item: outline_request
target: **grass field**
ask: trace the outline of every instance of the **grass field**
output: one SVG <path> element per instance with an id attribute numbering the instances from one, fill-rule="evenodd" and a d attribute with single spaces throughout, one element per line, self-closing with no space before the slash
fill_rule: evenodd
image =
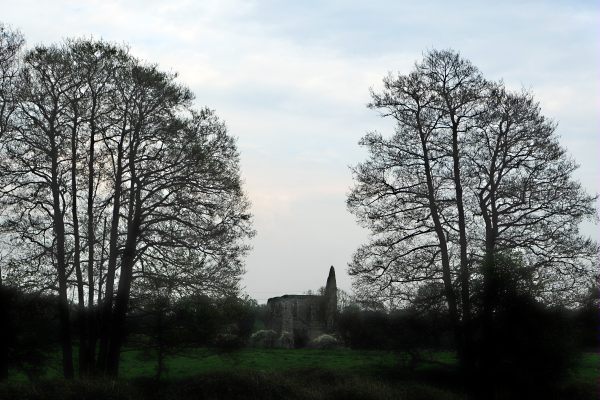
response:
<path id="1" fill-rule="evenodd" d="M 341 371 L 375 373 L 379 371 L 392 369 L 406 361 L 408 357 L 389 352 L 341 349 L 337 350 L 295 349 L 254 349 L 250 348 L 230 353 L 222 353 L 206 348 L 191 348 L 167 357 L 165 378 L 185 378 L 208 372 L 215 372 L 247 370 L 270 372 L 277 372 L 300 369 L 319 369 Z M 149 378 L 155 376 L 156 360 L 153 354 L 133 349 L 122 352 L 120 368 L 120 378 L 125 379 Z M 451 367 L 456 361 L 453 352 L 423 352 L 424 359 L 419 368 L 426 368 L 432 364 L 437 366 L 445 364 Z M 60 360 L 60 353 L 49 355 L 48 367 L 40 378 L 45 379 L 52 379 L 61 377 Z M 26 375 L 15 371 L 11 376 L 12 381 L 27 381 Z"/>
<path id="2" fill-rule="evenodd" d="M 274 372 L 295 369 L 309 369 L 316 368 L 343 371 L 370 371 L 391 368 L 397 363 L 397 357 L 392 354 L 378 351 L 322 350 L 304 349 L 300 350 L 274 349 L 245 349 L 238 352 L 221 354 L 205 349 L 192 349 L 187 354 L 171 357 L 167 362 L 167 376 L 176 377 L 187 377 L 199 373 L 213 371 L 252 370 Z M 145 357 L 134 353 L 124 355 L 122 367 L 123 376 L 132 378 L 146 375 L 154 369 L 154 362 L 139 362 Z"/>
<path id="3" fill-rule="evenodd" d="M 569 381 L 576 385 L 578 384 L 594 386 L 598 387 L 600 383 L 600 353 L 585 353 L 581 355 L 578 365 L 570 373 Z"/>
<path id="4" fill-rule="evenodd" d="M 156 361 L 150 354 L 134 349 L 123 352 L 119 382 L 83 381 L 66 382 L 59 377 L 59 355 L 53 356 L 44 375 L 32 383 L 21 373 L 13 373 L 9 382 L 0 386 L 0 398 L 59 399 L 97 398 L 132 399 L 150 398 L 155 399 L 308 399 L 459 399 L 465 397 L 456 386 L 455 377 L 456 358 L 452 352 L 422 352 L 423 358 L 414 371 L 407 374 L 404 367 L 409 357 L 382 351 L 324 350 L 246 349 L 231 353 L 221 353 L 198 347 L 167 358 L 167 368 L 160 385 L 154 381 Z M 596 399 L 596 387 L 600 373 L 600 354 L 585 352 L 565 383 L 565 393 L 574 394 L 556 398 Z"/>

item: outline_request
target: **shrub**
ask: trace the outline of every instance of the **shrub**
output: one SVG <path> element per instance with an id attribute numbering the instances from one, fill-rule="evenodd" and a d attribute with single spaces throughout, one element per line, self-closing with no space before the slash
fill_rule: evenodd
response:
<path id="1" fill-rule="evenodd" d="M 259 330 L 251 335 L 250 340 L 250 344 L 252 347 L 263 348 L 271 348 L 275 347 L 277 340 L 277 333 L 273 330 Z"/>
<path id="2" fill-rule="evenodd" d="M 314 339 L 309 343 L 309 348 L 322 349 L 334 349 L 340 347 L 339 341 L 334 336 L 326 334 L 322 334 Z"/>
<path id="3" fill-rule="evenodd" d="M 281 334 L 277 340 L 277 344 L 276 342 L 277 347 L 283 348 L 290 349 L 294 347 L 294 338 L 292 334 L 289 332 L 285 331 L 281 333 Z"/>
<path id="4" fill-rule="evenodd" d="M 237 335 L 230 333 L 220 333 L 215 336 L 214 344 L 217 349 L 222 352 L 229 352 L 236 351 L 244 347 L 245 344 L 243 338 Z"/>
<path id="5" fill-rule="evenodd" d="M 540 302 L 533 296 L 531 288 L 534 281 L 528 268 L 517 259 L 498 254 L 493 264 L 485 263 L 482 269 L 483 276 L 487 278 L 487 284 L 482 284 L 477 294 L 475 304 L 480 311 L 475 323 L 479 343 L 478 348 L 479 378 L 475 380 L 477 390 L 490 393 L 494 390 L 497 396 L 509 398 L 548 398 L 554 395 L 566 377 L 577 356 L 575 331 L 569 323 L 567 310 L 555 307 L 550 307 Z"/>

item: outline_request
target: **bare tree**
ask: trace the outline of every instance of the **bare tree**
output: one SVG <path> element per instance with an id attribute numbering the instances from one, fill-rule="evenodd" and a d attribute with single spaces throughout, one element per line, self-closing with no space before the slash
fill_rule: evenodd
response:
<path id="1" fill-rule="evenodd" d="M 0 23 L 0 136 L 9 129 L 9 121 L 14 109 L 15 104 L 14 100 L 20 55 L 24 44 L 24 39 L 20 32 L 12 30 Z"/>
<path id="2" fill-rule="evenodd" d="M 596 219 L 594 206 L 597 197 L 588 195 L 572 177 L 577 166 L 560 145 L 555 133 L 556 125 L 541 115 L 539 106 L 528 92 L 510 93 L 500 85 L 495 85 L 488 98 L 484 113 L 479 116 L 480 128 L 473 132 L 466 159 L 466 169 L 473 179 L 474 212 L 481 216 L 477 238 L 481 250 L 477 256 L 482 258 L 483 302 L 482 306 L 483 340 L 480 352 L 482 371 L 491 371 L 496 357 L 493 351 L 493 316 L 499 304 L 497 270 L 502 267 L 496 262 L 499 255 L 501 264 L 505 254 L 523 260 L 525 275 L 529 277 L 527 284 L 530 294 L 551 304 L 569 304 L 583 288 L 589 287 L 594 278 L 594 261 L 598 253 L 598 247 L 591 239 L 581 237 L 578 228 L 582 219 Z M 490 383 L 494 377 L 486 376 Z"/>
<path id="3" fill-rule="evenodd" d="M 14 111 L 15 103 L 14 99 L 15 95 L 18 66 L 21 50 L 24 44 L 23 36 L 19 32 L 11 30 L 0 23 L 0 139 L 10 128 L 11 118 Z M 4 272 L 2 268 L 2 262 L 8 249 L 0 248 L 0 321 L 7 323 L 8 315 L 8 311 L 6 303 L 8 294 L 4 287 Z M 8 374 L 8 339 L 5 335 L 8 333 L 3 328 L 0 333 L 0 380 L 7 378 Z M 0 158 L 4 149 L 0 147 Z M 2 218 L 2 213 L 0 209 L 0 218 Z M 5 246 L 1 242 L 0 246 Z"/>
<path id="4" fill-rule="evenodd" d="M 39 288 L 58 289 L 61 300 L 61 324 L 63 331 L 63 362 L 65 377 L 72 374 L 68 293 L 76 292 L 78 307 L 79 358 L 80 374 L 92 373 L 96 367 L 101 371 L 116 375 L 124 336 L 123 327 L 132 288 L 136 280 L 154 276 L 180 276 L 179 287 L 229 290 L 236 287 L 243 270 L 242 257 L 248 249 L 243 240 L 253 235 L 247 201 L 241 187 L 238 156 L 234 140 L 228 135 L 223 123 L 209 109 L 193 110 L 190 90 L 177 83 L 175 75 L 162 72 L 155 66 L 145 64 L 129 55 L 126 49 L 102 42 L 74 40 L 59 46 L 39 47 L 27 53 L 20 76 L 18 97 L 15 101 L 15 128 L 1 139 L 5 157 L 1 164 L 2 192 L 0 196 L 5 214 L 3 233 L 22 249 L 10 259 L 14 271 L 30 265 L 20 276 Z M 35 261 L 39 266 L 35 271 L 30 267 Z"/>
<path id="5" fill-rule="evenodd" d="M 15 213 L 12 220 L 8 214 L 5 223 L 20 225 L 21 239 L 38 244 L 45 255 L 49 256 L 56 271 L 56 283 L 58 287 L 64 377 L 73 377 L 72 351 L 68 295 L 69 285 L 68 254 L 65 216 L 68 211 L 67 200 L 68 193 L 70 136 L 67 132 L 68 112 L 66 104 L 60 98 L 75 86 L 68 71 L 68 64 L 59 48 L 37 48 L 26 54 L 20 75 L 14 127 L 5 137 L 6 149 L 3 172 L 4 179 L 3 197 Z M 39 235 L 42 231 L 46 236 L 43 241 Z M 34 218 L 36 222 L 27 221 Z"/>
<path id="6" fill-rule="evenodd" d="M 596 198 L 586 194 L 572 176 L 577 167 L 558 143 L 554 125 L 540 115 L 539 108 L 530 95 L 509 93 L 502 84 L 486 81 L 472 64 L 453 51 L 430 51 L 410 74 L 386 77 L 382 93 L 372 93 L 372 106 L 394 120 L 397 129 L 390 139 L 374 132 L 367 134 L 360 143 L 370 151 L 368 159 L 353 169 L 356 183 L 348 198 L 349 209 L 372 233 L 372 242 L 358 249 L 350 266 L 357 288 L 376 288 L 400 300 L 411 301 L 420 287 L 433 281 L 443 282 L 450 316 L 454 324 L 459 353 L 466 368 L 472 368 L 473 350 L 471 331 L 471 286 L 474 279 L 487 278 L 475 266 L 490 260 L 499 252 L 517 252 L 529 268 L 535 271 L 533 285 L 537 298 L 557 297 L 594 276 L 593 261 L 598 253 L 597 245 L 579 234 L 579 223 L 586 218 L 595 219 L 594 203 Z"/>
<path id="7" fill-rule="evenodd" d="M 597 246 L 591 239 L 580 237 L 578 227 L 583 219 L 596 220 L 594 205 L 597 197 L 585 193 L 580 184 L 571 178 L 578 167 L 560 144 L 555 133 L 556 124 L 541 115 L 539 106 L 528 92 L 512 93 L 507 91 L 500 85 L 496 85 L 488 99 L 485 113 L 480 116 L 480 129 L 474 130 L 465 163 L 474 179 L 473 192 L 475 211 L 481 218 L 478 248 L 485 248 L 485 256 L 491 264 L 496 253 L 518 251 L 524 256 L 535 280 L 535 295 L 549 302 L 567 301 L 575 288 L 589 284 L 591 262 L 597 253 Z"/>

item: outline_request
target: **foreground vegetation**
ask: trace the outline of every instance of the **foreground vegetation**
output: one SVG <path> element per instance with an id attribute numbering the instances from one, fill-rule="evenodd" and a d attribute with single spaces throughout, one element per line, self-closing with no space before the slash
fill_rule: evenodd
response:
<path id="1" fill-rule="evenodd" d="M 381 351 L 327 350 L 244 349 L 239 351 L 224 353 L 205 348 L 195 348 L 167 359 L 167 368 L 160 382 L 155 379 L 155 364 L 152 353 L 130 349 L 122 355 L 122 375 L 118 381 L 101 379 L 68 381 L 60 378 L 60 356 L 54 356 L 41 376 L 32 380 L 22 373 L 12 373 L 10 380 L 0 386 L 0 399 L 183 399 L 434 399 L 457 399 L 466 397 L 457 378 L 456 358 L 452 352 L 422 352 L 420 361 L 414 369 L 409 368 L 409 355 Z M 600 354 L 585 353 L 559 389 L 546 398 L 579 399 L 597 399 L 596 383 L 600 372 Z"/>

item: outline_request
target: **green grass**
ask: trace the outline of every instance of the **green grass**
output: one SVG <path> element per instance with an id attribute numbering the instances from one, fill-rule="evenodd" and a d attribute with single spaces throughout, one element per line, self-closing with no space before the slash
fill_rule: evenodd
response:
<path id="1" fill-rule="evenodd" d="M 458 400 L 462 396 L 451 391 L 416 382 L 397 382 L 347 371 L 311 370 L 304 369 L 275 372 L 266 372 L 247 370 L 212 371 L 192 377 L 157 381 L 150 379 L 117 380 L 95 379 L 71 380 L 57 379 L 37 381 L 31 384 L 5 383 L 0 385 L 0 400 L 82 400 L 188 400 L 329 400 Z"/>
<path id="2" fill-rule="evenodd" d="M 292 349 L 244 349 L 237 352 L 220 354 L 208 349 L 190 349 L 181 354 L 167 358 L 167 369 L 165 377 L 174 377 L 181 378 L 193 376 L 200 373 L 216 371 L 249 370 L 269 372 L 275 372 L 299 369 L 310 369 L 315 368 L 340 371 L 369 371 L 393 367 L 397 362 L 399 358 L 390 353 L 378 351 L 326 350 L 304 349 L 300 350 Z M 156 362 L 137 351 L 128 351 L 123 353 L 121 365 L 121 376 L 127 379 L 153 376 Z"/>
<path id="3" fill-rule="evenodd" d="M 205 348 L 192 348 L 183 350 L 177 354 L 167 357 L 165 378 L 185 378 L 208 372 L 249 370 L 271 372 L 316 368 L 328 370 L 353 371 L 367 371 L 391 368 L 398 362 L 399 357 L 389 352 L 377 351 L 329 350 L 303 349 L 245 349 L 231 353 L 221 353 Z M 133 349 L 127 349 L 121 354 L 120 373 L 120 379 L 133 379 L 154 377 L 156 370 L 156 357 L 151 353 Z M 44 379 L 53 379 L 62 377 L 60 352 L 49 354 L 44 372 L 39 378 Z M 11 371 L 10 381 L 25 382 L 29 379 L 23 372 Z M 76 365 L 77 357 L 73 356 Z"/>
<path id="4" fill-rule="evenodd" d="M 567 385 L 597 387 L 600 381 L 600 353 L 583 353 L 580 357 L 578 364 L 570 373 L 570 375 L 567 380 Z"/>
<path id="5" fill-rule="evenodd" d="M 374 374 L 379 371 L 392 369 L 399 364 L 401 365 L 408 360 L 408 356 L 395 354 L 390 352 L 342 349 L 334 350 L 302 349 L 254 349 L 250 348 L 231 353 L 220 353 L 208 348 L 193 348 L 183 350 L 166 358 L 165 378 L 185 378 L 208 372 L 216 372 L 248 370 L 267 372 L 278 372 L 302 369 L 316 369 L 368 373 Z M 120 371 L 119 375 L 121 379 L 154 378 L 156 371 L 156 358 L 154 354 L 135 349 L 126 349 L 121 356 Z M 54 379 L 62 377 L 60 352 L 49 354 L 44 372 L 38 377 L 42 379 Z M 457 360 L 452 352 L 423 352 L 424 359 L 434 361 L 436 366 L 443 364 L 453 365 Z M 28 378 L 23 372 L 11 371 L 10 380 L 17 382 L 27 382 Z M 418 368 L 427 368 L 431 365 L 423 361 Z M 77 365 L 76 354 L 74 360 Z"/>
<path id="6" fill-rule="evenodd" d="M 407 354 L 399 355 L 384 351 L 332 350 L 303 349 L 299 350 L 273 349 L 246 349 L 231 353 L 220 353 L 204 348 L 193 348 L 167 358 L 167 369 L 160 385 L 154 381 L 156 362 L 153 354 L 131 349 L 123 352 L 119 380 L 84 380 L 66 381 L 60 377 L 60 354 L 52 354 L 43 375 L 31 383 L 23 373 L 13 373 L 9 381 L 0 385 L 0 399 L 20 398 L 49 400 L 60 399 L 79 399 L 82 392 L 86 399 L 127 399 L 132 400 L 149 398 L 164 399 L 289 399 L 310 400 L 333 399 L 457 399 L 463 396 L 456 382 L 456 355 L 451 352 L 421 352 L 421 360 L 414 372 L 399 367 L 406 366 L 410 358 Z M 562 399 L 594 399 L 597 392 L 596 387 L 600 373 L 600 355 L 596 353 L 584 353 L 557 396 Z"/>
<path id="7" fill-rule="evenodd" d="M 165 378 L 185 378 L 208 372 L 250 370 L 268 372 L 277 372 L 301 369 L 316 369 L 368 373 L 376 373 L 382 370 L 389 370 L 408 361 L 408 356 L 384 351 L 373 351 L 342 349 L 336 350 L 298 349 L 254 349 L 250 348 L 231 353 L 219 353 L 207 348 L 190 348 L 182 351 L 175 355 L 167 357 Z M 121 379 L 149 378 L 155 376 L 156 360 L 153 354 L 134 349 L 127 349 L 121 355 L 120 374 Z M 600 353 L 583 353 L 577 366 L 571 373 L 570 381 L 595 384 L 600 376 Z M 423 359 L 418 365 L 417 370 L 438 368 L 443 365 L 454 366 L 457 362 L 455 353 L 439 351 L 431 352 L 424 351 L 422 355 Z M 46 370 L 39 378 L 46 379 L 61 378 L 60 359 L 60 352 L 49 354 Z M 23 372 L 11 371 L 10 380 L 24 382 L 29 379 Z"/>

